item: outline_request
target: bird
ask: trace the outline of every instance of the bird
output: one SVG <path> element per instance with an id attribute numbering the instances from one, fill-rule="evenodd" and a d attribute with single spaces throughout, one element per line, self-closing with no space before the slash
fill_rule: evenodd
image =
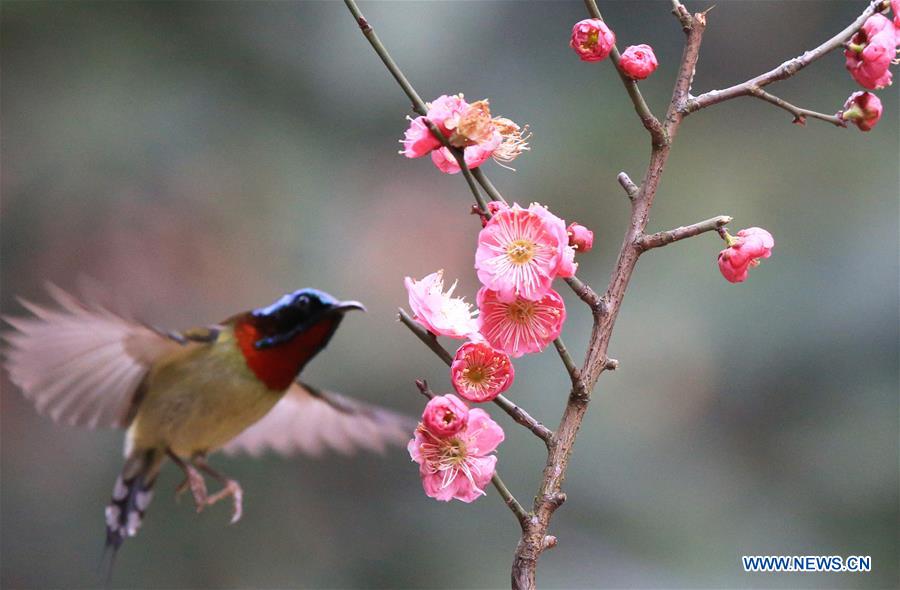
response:
<path id="1" fill-rule="evenodd" d="M 303 383 L 298 377 L 304 368 L 329 342 L 347 312 L 366 309 L 357 301 L 341 301 L 322 291 L 306 288 L 285 294 L 270 305 L 240 312 L 217 324 L 171 332 L 135 320 L 94 301 L 86 302 L 53 285 L 46 285 L 54 304 L 50 307 L 19 298 L 30 316 L 2 318 L 14 329 L 2 334 L 7 343 L 4 365 L 12 381 L 41 413 L 60 423 L 91 428 L 111 427 L 125 429 L 124 463 L 105 510 L 106 548 L 114 557 L 124 540 L 137 534 L 153 495 L 154 482 L 168 459 L 184 472 L 184 480 L 176 489 L 176 496 L 190 489 L 198 512 L 228 497 L 232 498 L 232 524 L 242 518 L 243 492 L 239 483 L 211 466 L 207 457 L 215 451 L 258 455 L 269 449 L 284 454 L 299 452 L 315 456 L 328 448 L 347 454 L 358 449 L 382 452 L 390 445 L 403 445 L 414 427 L 406 416 Z M 220 491 L 209 494 L 204 475 L 222 484 Z"/>

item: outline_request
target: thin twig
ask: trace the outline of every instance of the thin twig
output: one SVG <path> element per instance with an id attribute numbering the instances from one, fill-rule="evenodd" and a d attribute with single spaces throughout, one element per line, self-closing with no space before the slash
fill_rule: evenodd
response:
<path id="1" fill-rule="evenodd" d="M 502 203 L 506 203 L 505 199 L 487 177 L 480 167 L 473 170 L 473 174 L 475 178 L 491 199 L 493 201 L 498 201 Z"/>
<path id="2" fill-rule="evenodd" d="M 589 397 L 590 393 L 586 389 L 585 384 L 581 376 L 580 369 L 576 366 L 563 341 L 558 337 L 553 343 L 570 377 L 573 392 L 584 397 Z"/>
<path id="3" fill-rule="evenodd" d="M 705 232 L 714 231 L 725 226 L 732 221 L 732 217 L 723 215 L 708 219 L 691 225 L 679 227 L 674 229 L 643 236 L 638 239 L 638 247 L 643 251 L 667 245 L 673 242 L 681 240 L 695 236 Z"/>
<path id="4" fill-rule="evenodd" d="M 753 87 L 761 88 L 775 82 L 789 78 L 810 64 L 834 50 L 838 49 L 860 29 L 868 18 L 877 12 L 883 0 L 872 0 L 867 7 L 853 23 L 831 38 L 817 47 L 783 63 L 779 66 L 742 83 L 720 90 L 713 90 L 700 95 L 689 100 L 681 109 L 683 115 L 687 115 L 701 109 L 730 99 L 751 94 Z"/>
<path id="5" fill-rule="evenodd" d="M 634 106 L 635 110 L 644 126 L 648 130 L 655 145 L 661 145 L 667 141 L 663 127 L 650 109 L 639 90 L 637 82 L 624 74 L 619 66 L 620 60 L 620 54 L 615 44 L 610 53 L 610 57 Z M 588 12 L 594 18 L 604 21 L 595 0 L 583 0 Z"/>
<path id="6" fill-rule="evenodd" d="M 595 316 L 600 315 L 604 312 L 604 303 L 601 297 L 587 284 L 575 276 L 564 279 L 576 295 L 591 309 Z"/>
<path id="7" fill-rule="evenodd" d="M 639 191 L 639 187 L 634 183 L 626 172 L 622 171 L 617 176 L 618 181 L 625 191 L 629 199 L 633 200 Z"/>
<path id="8" fill-rule="evenodd" d="M 441 359 L 445 362 L 448 366 L 452 364 L 453 356 L 439 343 L 434 335 L 413 319 L 404 309 L 399 308 L 398 319 Z"/>
<path id="9" fill-rule="evenodd" d="M 526 411 L 503 396 L 499 395 L 492 401 L 502 409 L 517 423 L 525 427 L 547 444 L 553 439 L 553 432 L 534 418 Z M 398 314 L 399 320 L 449 366 L 453 363 L 453 355 L 437 342 L 436 337 L 418 322 L 411 318 L 407 312 L 401 308 Z"/>
<path id="10" fill-rule="evenodd" d="M 761 88 L 756 86 L 750 86 L 750 95 L 772 104 L 789 112 L 795 116 L 793 122 L 800 125 L 804 125 L 808 117 L 822 120 L 839 127 L 846 127 L 847 123 L 841 118 L 835 115 L 829 115 L 798 107 L 778 97 L 767 92 Z"/>
<path id="11" fill-rule="evenodd" d="M 390 55 L 372 27 L 362 13 L 354 0 L 345 0 L 346 5 L 356 20 L 362 32 L 388 70 L 411 101 L 413 110 L 424 117 L 427 113 L 427 105 L 420 97 L 402 71 Z M 456 160 L 479 207 L 486 213 L 488 208 L 465 161 L 463 151 L 450 144 L 448 140 L 434 124 L 426 119 L 427 124 L 432 134 L 441 141 L 442 145 L 448 148 Z"/>

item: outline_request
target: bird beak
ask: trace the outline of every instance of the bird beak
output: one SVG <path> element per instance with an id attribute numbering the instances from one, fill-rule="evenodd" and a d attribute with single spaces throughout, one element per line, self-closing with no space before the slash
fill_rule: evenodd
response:
<path id="1" fill-rule="evenodd" d="M 367 311 L 365 306 L 361 303 L 357 301 L 353 300 L 343 301 L 334 306 L 333 310 L 344 312 L 348 311 L 352 309 L 356 309 L 364 311 Z"/>

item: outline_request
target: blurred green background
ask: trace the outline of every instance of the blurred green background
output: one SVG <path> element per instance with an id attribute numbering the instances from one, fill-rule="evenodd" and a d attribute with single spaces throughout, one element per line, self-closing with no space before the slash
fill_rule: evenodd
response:
<path id="1" fill-rule="evenodd" d="M 82 274 L 95 278 L 153 324 L 178 327 L 211 322 L 307 285 L 366 302 L 369 314 L 349 317 L 326 352 L 307 369 L 307 379 L 415 415 L 421 409 L 412 380 L 427 377 L 439 391 L 450 387 L 446 367 L 394 320 L 396 308 L 407 301 L 401 279 L 444 268 L 472 298 L 477 284 L 472 267 L 477 225 L 463 179 L 396 155 L 409 106 L 340 2 L 2 2 L 2 311 L 20 313 L 15 294 L 41 300 L 46 279 L 73 290 Z M 762 225 L 776 237 L 775 253 L 740 286 L 724 282 L 714 263 L 722 242 L 712 233 L 647 254 L 634 276 L 610 349 L 621 369 L 603 376 L 578 441 L 566 487 L 569 499 L 553 521 L 560 546 L 541 557 L 538 580 L 544 588 L 898 587 L 898 92 L 880 91 L 886 109 L 879 127 L 869 134 L 812 121 L 804 128 L 791 125 L 789 115 L 757 100 L 738 99 L 689 117 L 680 131 L 649 225 L 656 231 L 726 213 L 735 217 L 734 228 Z M 180 474 L 165 468 L 144 528 L 120 553 L 113 586 L 141 588 L 410 587 L 506 587 L 518 529 L 494 491 L 472 505 L 429 501 L 404 450 L 381 457 L 214 458 L 214 463 L 245 485 L 245 516 L 230 527 L 226 505 L 195 515 L 190 502 L 171 499 Z M 489 163 L 484 168 L 506 197 L 525 204 L 536 200 L 596 231 L 595 251 L 581 258 L 579 275 L 599 289 L 606 284 L 628 217 L 628 204 L 614 178 L 621 169 L 639 179 L 648 155 L 647 139 L 611 65 L 580 63 L 567 46 L 570 25 L 586 16 L 581 2 L 363 2 L 362 8 L 424 99 L 461 91 L 470 99 L 489 97 L 494 112 L 531 125 L 533 151 L 518 159 L 515 174 Z M 7 588 L 94 587 L 103 538 L 102 512 L 121 462 L 120 432 L 88 432 L 55 425 L 35 412 L 2 377 L 2 587 Z M 825 40 L 855 18 L 866 2 L 719 2 L 712 12 L 694 86 L 695 93 L 741 81 Z M 647 42 L 662 65 L 641 87 L 657 113 L 665 108 L 683 40 L 666 2 L 601 2 L 621 46 Z M 519 360 L 511 398 L 555 428 L 566 397 L 566 376 L 552 352 Z M 805 107 L 834 113 L 855 88 L 836 53 L 772 91 Z M 872 555 L 871 574 L 743 574 L 742 554 Z M 542 444 L 495 409 L 490 410 L 508 433 L 498 463 L 508 485 L 528 503 L 543 468 Z M 580 357 L 587 339 L 590 314 L 563 288 L 570 311 L 563 336 Z"/>

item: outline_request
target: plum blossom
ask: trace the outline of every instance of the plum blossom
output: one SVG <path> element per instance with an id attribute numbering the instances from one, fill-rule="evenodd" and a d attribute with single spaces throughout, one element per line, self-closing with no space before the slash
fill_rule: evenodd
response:
<path id="1" fill-rule="evenodd" d="M 569 237 L 564 222 L 539 204 L 531 204 L 527 210 L 516 204 L 508 208 L 500 208 L 479 233 L 475 265 L 479 279 L 485 287 L 497 292 L 499 297 L 505 301 L 512 301 L 519 297 L 530 300 L 540 300 L 549 289 L 555 277 L 571 277 L 575 274 L 574 249 L 569 244 Z"/>
<path id="2" fill-rule="evenodd" d="M 495 349 L 485 342 L 467 342 L 458 349 L 451 365 L 451 379 L 454 387 L 458 394 L 470 402 L 485 402 L 490 401 L 509 388 L 514 379 L 514 368 L 508 355 Z"/>
<path id="3" fill-rule="evenodd" d="M 628 47 L 622 52 L 619 65 L 622 72 L 628 77 L 635 80 L 643 80 L 653 73 L 658 66 L 658 62 L 652 48 L 647 43 Z"/>
<path id="4" fill-rule="evenodd" d="M 440 501 L 459 500 L 468 504 L 485 494 L 484 489 L 490 482 L 496 470 L 497 456 L 491 454 L 504 439 L 505 435 L 502 429 L 484 410 L 476 408 L 469 411 L 469 418 L 466 427 L 453 436 L 445 438 L 438 436 L 420 423 L 415 432 L 414 438 L 409 441 L 407 448 L 412 460 L 419 464 L 419 472 L 426 495 Z"/>
<path id="5" fill-rule="evenodd" d="M 616 41 L 615 34 L 602 20 L 590 18 L 579 21 L 573 27 L 570 42 L 570 46 L 579 56 L 581 60 L 590 62 L 603 60 L 609 55 Z"/>
<path id="6" fill-rule="evenodd" d="M 738 283 L 746 280 L 749 268 L 758 266 L 760 259 L 770 257 L 774 242 L 772 235 L 764 229 L 756 227 L 739 230 L 736 237 L 725 233 L 725 237 L 728 247 L 720 252 L 718 259 L 719 270 L 727 281 L 734 283 Z"/>
<path id="7" fill-rule="evenodd" d="M 443 269 L 416 281 L 410 277 L 405 277 L 404 284 L 408 292 L 409 304 L 416 320 L 432 333 L 459 339 L 466 338 L 478 332 L 477 323 L 472 314 L 471 304 L 467 303 L 460 297 L 451 297 L 458 283 L 454 282 L 447 292 L 443 292 Z"/>
<path id="8" fill-rule="evenodd" d="M 455 435 L 466 427 L 469 417 L 469 408 L 455 395 L 449 394 L 442 396 L 437 396 L 431 399 L 425 407 L 422 416 L 422 423 L 427 430 L 440 438 L 446 438 Z"/>
<path id="9" fill-rule="evenodd" d="M 539 352 L 560 335 L 566 316 L 565 305 L 560 295 L 554 289 L 549 289 L 540 300 L 532 301 L 520 297 L 510 302 L 501 300 L 497 292 L 484 287 L 478 293 L 476 298 L 479 311 L 480 332 L 486 341 L 493 347 L 517 358 L 529 353 Z"/>
<path id="10" fill-rule="evenodd" d="M 569 245 L 576 249 L 578 253 L 584 253 L 592 250 L 594 236 L 593 232 L 582 225 L 575 223 L 568 225 L 567 232 L 569 239 Z"/>
<path id="11" fill-rule="evenodd" d="M 854 79 L 863 87 L 871 90 L 880 89 L 890 85 L 892 81 L 892 75 L 889 68 L 896 55 L 898 43 L 900 36 L 893 22 L 883 15 L 875 14 L 868 19 L 861 28 L 851 39 L 845 51 L 846 67 Z"/>
<path id="12" fill-rule="evenodd" d="M 461 94 L 455 95 L 442 95 L 427 105 L 427 114 L 411 120 L 402 142 L 405 149 L 401 153 L 410 159 L 430 154 L 433 162 L 443 173 L 454 174 L 460 172 L 460 166 L 450 149 L 441 145 L 440 141 L 431 133 L 426 121 L 431 121 L 446 138 L 450 145 L 463 150 L 463 158 L 468 168 L 475 168 L 492 158 L 502 165 L 513 160 L 528 149 L 527 141 L 530 136 L 527 131 L 508 119 L 500 117 L 492 118 L 488 101 L 483 99 L 469 104 Z"/>
<path id="13" fill-rule="evenodd" d="M 420 116 L 414 119 L 410 119 L 410 125 L 405 134 L 404 140 L 402 141 L 404 149 L 401 153 L 408 158 L 417 158 L 425 155 L 440 146 L 439 140 L 433 135 L 425 122 L 425 117 Z"/>
<path id="14" fill-rule="evenodd" d="M 880 99 L 875 95 L 869 92 L 860 92 L 852 93 L 845 103 L 843 109 L 839 114 L 840 118 L 846 121 L 850 121 L 854 124 L 862 131 L 866 132 L 871 130 L 879 121 L 882 115 L 883 108 Z"/>

